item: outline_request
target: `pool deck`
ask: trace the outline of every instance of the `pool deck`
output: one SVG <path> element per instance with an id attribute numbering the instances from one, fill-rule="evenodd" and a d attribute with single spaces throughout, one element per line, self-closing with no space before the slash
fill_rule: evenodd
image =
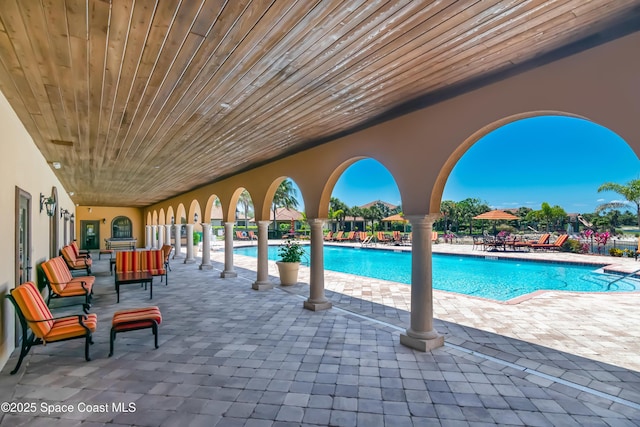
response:
<path id="1" fill-rule="evenodd" d="M 402 284 L 325 271 L 325 288 L 334 308 L 316 313 L 302 309 L 302 301 L 308 294 L 308 268 L 302 267 L 299 284 L 260 292 L 250 289 L 255 278 L 256 258 L 234 256 L 238 278 L 219 279 L 224 255 L 217 246 L 212 255 L 214 270 L 199 270 L 197 265 L 174 260 L 168 286 L 156 282 L 152 301 L 144 290 L 132 286 L 124 290 L 118 305 L 107 260 L 95 260 L 96 286 L 93 310 L 99 318 L 91 362 L 84 362 L 81 339 L 34 348 L 17 376 L 8 375 L 16 361 L 16 351 L 0 374 L 0 394 L 4 401 L 37 403 L 37 412 L 0 415 L 0 425 L 95 426 L 137 425 L 144 426 L 204 425 L 209 426 L 411 426 L 442 425 L 631 426 L 640 424 L 640 294 L 587 294 L 551 292 L 537 294 L 516 304 L 507 304 L 434 290 L 435 328 L 445 336 L 445 346 L 425 354 L 399 345 L 399 335 L 409 324 L 410 287 Z M 158 350 L 154 349 L 150 330 L 118 334 L 114 357 L 108 358 L 110 317 L 117 310 L 147 305 L 159 305 L 163 315 Z M 135 411 L 80 412 L 78 403 L 135 403 Z M 73 403 L 75 411 L 43 413 L 40 404 Z M 434 252 L 469 253 L 471 249 L 442 244 L 434 246 Z M 519 254 L 519 256 L 573 259 L 569 254 Z M 55 314 L 80 312 L 79 305 L 55 309 Z M 275 263 L 269 262 L 271 281 L 278 283 Z M 635 261 L 620 259 L 629 269 Z"/>

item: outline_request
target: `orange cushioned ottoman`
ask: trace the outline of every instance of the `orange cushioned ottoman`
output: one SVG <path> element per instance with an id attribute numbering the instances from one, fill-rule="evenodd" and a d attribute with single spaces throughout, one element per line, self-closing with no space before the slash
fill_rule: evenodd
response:
<path id="1" fill-rule="evenodd" d="M 150 306 L 148 307 L 136 308 L 117 311 L 113 316 L 110 337 L 110 350 L 109 357 L 113 356 L 113 347 L 115 339 L 117 333 L 128 331 L 151 328 L 153 332 L 155 340 L 155 348 L 158 348 L 158 326 L 162 321 L 161 312 L 157 306 Z"/>

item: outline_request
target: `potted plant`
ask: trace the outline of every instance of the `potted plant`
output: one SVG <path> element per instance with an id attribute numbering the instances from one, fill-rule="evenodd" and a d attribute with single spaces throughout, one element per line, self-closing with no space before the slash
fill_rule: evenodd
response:
<path id="1" fill-rule="evenodd" d="M 278 253 L 280 260 L 276 262 L 279 271 L 280 279 L 282 285 L 293 285 L 297 283 L 297 281 L 299 266 L 304 250 L 300 244 L 292 240 L 286 240 L 280 247 Z"/>

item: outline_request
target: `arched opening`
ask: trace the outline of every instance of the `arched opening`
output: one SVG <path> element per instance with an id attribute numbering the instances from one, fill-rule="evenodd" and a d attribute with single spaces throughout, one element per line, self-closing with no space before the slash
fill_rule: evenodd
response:
<path id="1" fill-rule="evenodd" d="M 237 197 L 237 201 L 235 209 L 235 229 L 234 231 L 238 237 L 241 235 L 245 238 L 251 228 L 255 232 L 255 212 L 252 198 L 249 192 L 246 188 L 241 188 L 236 191 L 240 191 Z"/>
<path id="2" fill-rule="evenodd" d="M 505 230 L 524 232 L 528 231 L 563 232 L 577 233 L 586 227 L 581 218 L 594 225 L 594 229 L 619 234 L 620 226 L 638 225 L 637 208 L 631 200 L 619 200 L 623 195 L 607 192 L 602 186 L 606 183 L 617 183 L 624 186 L 638 177 L 640 162 L 626 142 L 610 130 L 585 119 L 562 116 L 538 116 L 513 121 L 490 132 L 479 139 L 460 157 L 448 178 L 443 193 L 441 208 L 443 218 L 438 225 L 442 230 L 471 234 L 482 229 L 486 222 L 472 220 L 474 216 L 491 209 L 507 210 L 518 217 L 517 221 L 504 226 Z M 636 219 L 629 225 L 631 216 Z"/>
<path id="3" fill-rule="evenodd" d="M 333 187 L 329 201 L 328 214 L 327 234 L 331 233 L 327 240 L 348 241 L 361 241 L 368 238 L 381 241 L 391 241 L 395 236 L 399 245 L 404 237 L 401 233 L 410 232 L 407 222 L 402 216 L 401 196 L 397 185 L 392 175 L 384 165 L 375 159 L 367 158 L 356 158 L 349 162 L 340 174 Z"/>
<path id="4" fill-rule="evenodd" d="M 280 177 L 273 182 L 267 194 L 266 199 L 268 202 L 269 214 L 268 218 L 271 223 L 269 226 L 269 238 L 274 238 L 303 237 L 308 238 L 309 234 L 309 227 L 306 221 L 306 215 L 304 209 L 304 201 L 300 189 L 293 179 L 286 177 Z"/>

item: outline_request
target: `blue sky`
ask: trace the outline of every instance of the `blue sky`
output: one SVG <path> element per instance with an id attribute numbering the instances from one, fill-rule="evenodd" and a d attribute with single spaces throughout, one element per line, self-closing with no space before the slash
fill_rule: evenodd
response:
<path id="1" fill-rule="evenodd" d="M 569 212 L 593 212 L 597 205 L 621 198 L 616 193 L 608 192 L 598 193 L 597 189 L 603 182 L 615 182 L 625 184 L 631 180 L 640 178 L 640 160 L 625 142 L 612 131 L 588 121 L 564 117 L 538 117 L 518 121 L 502 127 L 490 133 L 473 145 L 454 167 L 445 187 L 443 199 L 458 201 L 470 197 L 478 198 L 486 202 L 493 208 L 515 208 L 523 206 L 539 209 L 542 202 L 559 205 Z M 396 204 L 401 202 L 399 192 L 392 176 L 378 161 L 367 159 L 355 163 L 345 171 L 336 184 L 332 196 L 340 199 L 349 206 L 360 205 L 379 199 Z"/>

